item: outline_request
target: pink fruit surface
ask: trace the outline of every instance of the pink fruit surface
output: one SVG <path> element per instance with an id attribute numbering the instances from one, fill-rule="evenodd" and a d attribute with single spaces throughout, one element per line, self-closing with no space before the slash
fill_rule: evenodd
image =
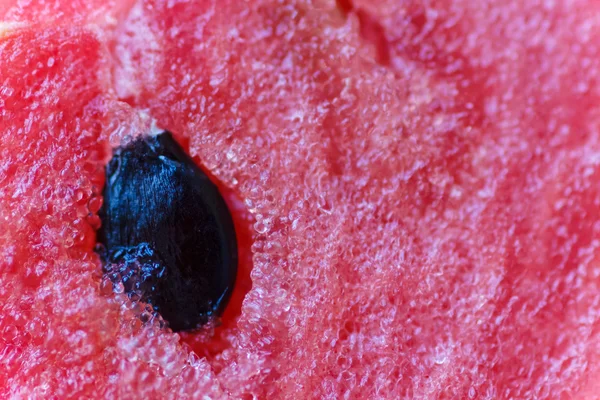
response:
<path id="1" fill-rule="evenodd" d="M 124 15 L 132 4 L 133 0 L 72 0 L 68 1 L 62 0 L 1 0 L 0 5 L 0 21 L 14 25 L 25 24 L 37 24 L 41 25 L 61 23 L 68 24 L 82 24 L 91 23 L 103 26 L 115 25 L 120 17 Z"/>
<path id="2" fill-rule="evenodd" d="M 597 398 L 599 369 L 600 265 L 597 260 L 600 227 L 598 74 L 600 13 L 593 1 L 328 1 L 183 1 L 147 0 L 116 8 L 110 3 L 76 8 L 70 1 L 34 4 L 17 1 L 0 7 L 5 23 L 0 30 L 0 268 L 0 395 L 17 397 L 260 398 L 546 398 L 550 399 Z M 153 117 L 159 127 L 171 130 L 199 163 L 227 190 L 249 263 L 243 263 L 243 277 L 221 326 L 195 334 L 172 334 L 155 320 L 142 324 L 145 305 L 133 303 L 102 280 L 100 263 L 93 251 L 104 164 L 123 137 L 145 133 Z M 57 9 L 64 15 L 47 26 L 35 27 L 30 21 L 47 20 Z M 107 25 L 101 15 L 112 15 L 115 22 Z"/>

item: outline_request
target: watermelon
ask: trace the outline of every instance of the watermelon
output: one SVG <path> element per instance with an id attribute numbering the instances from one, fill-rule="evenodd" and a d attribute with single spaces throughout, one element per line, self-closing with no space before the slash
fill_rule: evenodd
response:
<path id="1" fill-rule="evenodd" d="M 0 3 L 0 331 L 0 397 L 29 398 L 506 398 L 598 398 L 600 366 L 600 270 L 598 265 L 600 224 L 600 149 L 598 5 L 591 0 L 429 0 L 286 0 L 228 1 L 141 0 L 126 2 L 48 0 L 40 3 L 14 0 Z M 105 166 L 116 146 L 149 132 L 153 125 L 169 130 L 199 165 L 213 176 L 231 208 L 238 237 L 240 270 L 232 298 L 220 321 L 197 332 L 172 333 L 146 303 L 130 299 L 103 277 L 100 259 L 94 252 Z"/>

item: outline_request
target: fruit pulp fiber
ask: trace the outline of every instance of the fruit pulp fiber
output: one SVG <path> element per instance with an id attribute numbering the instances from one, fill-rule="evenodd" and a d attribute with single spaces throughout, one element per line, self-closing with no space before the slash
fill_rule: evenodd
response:
<path id="1" fill-rule="evenodd" d="M 600 196 L 596 182 L 599 175 L 598 5 L 591 1 L 402 1 L 262 0 L 254 2 L 152 0 L 97 4 L 51 0 L 39 3 L 3 2 L 0 8 L 0 216 L 3 227 L 0 236 L 0 389 L 2 396 L 31 397 L 265 398 L 538 398 L 543 399 L 598 398 L 600 270 L 597 262 Z M 142 303 L 130 301 L 102 280 L 99 260 L 93 252 L 104 167 L 114 146 L 149 129 L 152 120 L 175 136 L 228 193 L 247 261 L 240 266 L 246 272 L 220 327 L 200 333 L 176 335 L 165 330 Z"/>

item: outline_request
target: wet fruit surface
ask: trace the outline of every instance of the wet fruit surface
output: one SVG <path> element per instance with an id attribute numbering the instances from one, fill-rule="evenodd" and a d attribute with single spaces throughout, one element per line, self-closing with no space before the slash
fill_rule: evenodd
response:
<path id="1" fill-rule="evenodd" d="M 4 31 L 0 40 L 1 101 L 0 238 L 0 320 L 2 347 L 1 389 L 9 396 L 114 396 L 213 398 L 534 398 L 544 399 L 597 398 L 600 367 L 600 273 L 598 268 L 600 216 L 599 61 L 597 3 L 588 0 L 562 1 L 521 0 L 345 1 L 341 12 L 335 1 L 139 1 L 109 27 L 90 22 Z M 146 306 L 104 284 L 93 248 L 99 197 L 108 150 L 148 129 L 142 113 L 157 119 L 157 125 L 174 132 L 190 156 L 229 188 L 252 218 L 241 218 L 251 228 L 252 286 L 231 319 L 223 323 L 216 352 L 211 328 L 196 335 L 171 333 L 144 315 Z"/>
<path id="2" fill-rule="evenodd" d="M 102 224 L 97 240 L 105 247 L 105 271 L 114 281 L 123 283 L 126 294 L 139 296 L 152 305 L 167 322 L 172 331 L 196 329 L 213 317 L 221 314 L 233 290 L 237 271 L 237 248 L 235 231 L 228 209 L 217 188 L 184 152 L 168 131 L 154 136 L 135 139 L 132 143 L 117 149 L 107 167 L 103 206 L 99 214 Z"/>

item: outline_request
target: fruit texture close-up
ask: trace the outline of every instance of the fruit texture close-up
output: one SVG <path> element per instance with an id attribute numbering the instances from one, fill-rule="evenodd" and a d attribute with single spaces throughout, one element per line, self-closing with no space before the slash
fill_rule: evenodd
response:
<path id="1" fill-rule="evenodd" d="M 0 0 L 0 398 L 47 399 L 599 399 L 600 389 L 600 3 L 587 0 Z"/>

